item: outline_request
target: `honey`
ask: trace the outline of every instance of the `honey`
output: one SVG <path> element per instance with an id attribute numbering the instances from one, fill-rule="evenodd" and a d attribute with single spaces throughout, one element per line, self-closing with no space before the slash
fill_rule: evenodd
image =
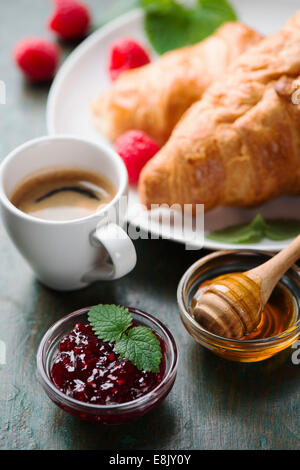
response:
<path id="1" fill-rule="evenodd" d="M 244 340 L 256 340 L 274 337 L 283 333 L 294 325 L 298 318 L 298 308 L 295 299 L 289 290 L 282 283 L 278 283 L 273 292 L 268 302 L 262 311 L 260 321 L 256 328 L 248 334 L 239 339 Z M 208 280 L 202 283 L 196 293 L 191 303 L 191 310 L 193 310 L 197 302 L 208 285 L 217 281 L 221 281 L 232 275 L 234 273 L 230 273 L 216 278 L 212 280 Z"/>
<path id="2" fill-rule="evenodd" d="M 278 284 L 274 290 L 267 304 L 261 314 L 261 320 L 257 327 L 250 333 L 241 339 L 253 340 L 273 337 L 279 335 L 289 329 L 297 321 L 298 313 L 296 303 L 294 298 L 288 289 L 282 284 Z"/>
<path id="3" fill-rule="evenodd" d="M 200 259 L 185 272 L 178 286 L 177 296 L 180 315 L 183 325 L 195 341 L 214 354 L 227 360 L 247 363 L 266 360 L 285 350 L 285 358 L 293 353 L 289 349 L 300 337 L 300 318 L 299 313 L 300 291 L 300 269 L 295 266 L 285 273 L 282 279 L 275 288 L 271 297 L 258 321 L 247 335 L 237 339 L 232 339 L 219 335 L 213 334 L 196 320 L 194 314 L 195 306 L 207 285 L 218 277 L 230 276 L 234 273 L 244 273 L 260 265 L 268 259 L 269 255 L 257 251 L 240 250 L 224 251 L 211 253 Z M 260 288 L 261 277 L 256 282 Z"/>

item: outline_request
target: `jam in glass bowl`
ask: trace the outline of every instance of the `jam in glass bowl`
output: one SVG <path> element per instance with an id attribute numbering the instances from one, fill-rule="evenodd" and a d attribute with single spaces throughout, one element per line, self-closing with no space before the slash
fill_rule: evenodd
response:
<path id="1" fill-rule="evenodd" d="M 163 356 L 158 373 L 142 371 L 138 370 L 131 362 L 119 356 L 114 349 L 113 344 L 105 342 L 97 338 L 87 320 L 89 307 L 72 313 L 54 324 L 43 337 L 37 355 L 37 366 L 39 379 L 44 389 L 51 400 L 67 412 L 86 420 L 106 424 L 116 424 L 128 421 L 143 415 L 155 407 L 167 396 L 174 384 L 177 370 L 177 349 L 173 336 L 161 322 L 150 315 L 137 309 L 128 308 L 133 318 L 133 326 L 145 326 L 151 329 L 160 341 Z"/>

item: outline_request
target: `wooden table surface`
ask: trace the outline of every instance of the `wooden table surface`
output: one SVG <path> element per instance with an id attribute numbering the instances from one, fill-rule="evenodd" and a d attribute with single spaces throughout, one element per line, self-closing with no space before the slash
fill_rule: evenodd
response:
<path id="1" fill-rule="evenodd" d="M 1 224 L 0 232 L 0 340 L 5 341 L 7 348 L 7 365 L 0 365 L 0 449 L 276 449 L 300 449 L 300 368 L 291 363 L 291 351 L 286 351 L 265 362 L 253 364 L 230 363 L 216 357 L 195 343 L 181 326 L 176 303 L 176 290 L 179 279 L 187 267 L 206 252 L 187 251 L 181 245 L 161 240 L 145 240 L 136 242 L 138 261 L 135 271 L 123 279 L 108 283 L 97 283 L 82 291 L 71 293 L 59 293 L 46 289 L 36 281 L 31 271 L 11 243 Z M 162 320 L 173 332 L 180 350 L 180 358 L 177 381 L 171 393 L 164 403 L 143 418 L 125 425 L 109 427 L 90 424 L 69 416 L 49 401 L 36 379 L 35 357 L 40 339 L 51 324 L 73 310 L 100 302 L 124 304 L 141 308 Z M 25 84 L 12 63 L 11 51 L 16 41 L 25 36 L 46 35 L 44 25 L 51 6 L 50 0 L 11 0 L 0 3 L 0 79 L 5 81 L 7 88 L 7 104 L 0 106 L 0 157 L 4 158 L 7 153 L 26 140 L 45 134 L 45 109 L 48 86 L 34 86 Z M 100 18 L 109 1 L 90 0 L 96 18 Z M 64 47 L 66 53 L 72 49 Z"/>

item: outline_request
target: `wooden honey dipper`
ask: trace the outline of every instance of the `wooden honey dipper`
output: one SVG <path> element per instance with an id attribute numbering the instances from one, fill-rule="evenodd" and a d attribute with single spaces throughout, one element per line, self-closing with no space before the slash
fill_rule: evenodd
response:
<path id="1" fill-rule="evenodd" d="M 260 321 L 261 317 L 261 313 L 268 301 L 276 285 L 285 272 L 300 258 L 300 234 L 290 245 L 266 262 L 259 266 L 246 272 L 230 274 L 224 276 L 216 279 L 203 288 L 202 294 L 196 303 L 193 312 L 195 318 L 206 330 L 223 337 L 235 339 L 239 339 L 250 333 L 256 328 Z"/>

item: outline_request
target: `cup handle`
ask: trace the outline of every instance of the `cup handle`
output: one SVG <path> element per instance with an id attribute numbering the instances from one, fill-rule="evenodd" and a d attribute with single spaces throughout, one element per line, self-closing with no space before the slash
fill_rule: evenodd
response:
<path id="1" fill-rule="evenodd" d="M 91 243 L 95 246 L 103 245 L 113 264 L 105 262 L 102 266 L 86 274 L 83 279 L 84 282 L 92 282 L 98 280 L 111 280 L 118 279 L 124 276 L 134 269 L 137 259 L 136 251 L 133 242 L 122 228 L 116 224 L 112 223 L 97 228 L 91 235 Z"/>

